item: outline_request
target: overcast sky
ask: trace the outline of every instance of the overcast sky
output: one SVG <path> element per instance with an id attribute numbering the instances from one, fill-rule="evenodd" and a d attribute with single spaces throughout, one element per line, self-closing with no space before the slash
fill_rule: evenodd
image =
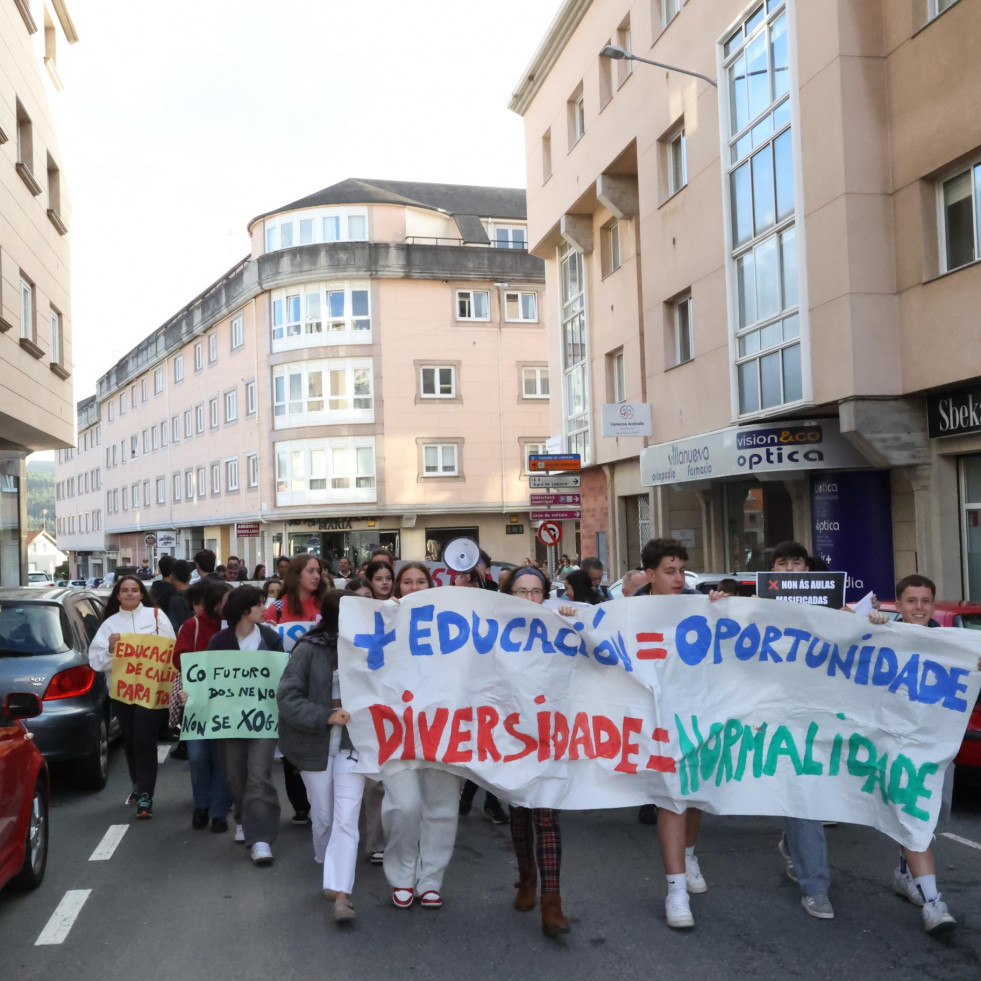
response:
<path id="1" fill-rule="evenodd" d="M 522 120 L 506 108 L 511 93 L 558 8 L 560 0 L 497 0 L 489 5 L 460 0 L 172 0 L 159 4 L 117 0 L 68 0 L 80 40 L 70 51 L 62 100 L 62 160 L 71 196 L 72 310 L 76 401 L 94 393 L 95 381 L 121 356 L 250 251 L 245 226 L 252 217 L 351 176 L 522 187 L 525 182 Z"/>

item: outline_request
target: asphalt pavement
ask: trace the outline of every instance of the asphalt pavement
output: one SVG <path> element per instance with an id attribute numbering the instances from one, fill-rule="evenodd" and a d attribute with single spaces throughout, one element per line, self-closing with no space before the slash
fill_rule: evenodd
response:
<path id="1" fill-rule="evenodd" d="M 519 913 L 511 908 L 515 870 L 508 829 L 490 824 L 481 814 L 482 792 L 470 816 L 461 820 L 454 857 L 445 877 L 443 910 L 394 909 L 381 868 L 361 863 L 354 895 L 358 918 L 352 926 L 337 927 L 320 889 L 320 869 L 313 861 L 309 829 L 291 824 L 279 766 L 276 773 L 283 805 L 283 823 L 272 867 L 257 869 L 231 835 L 192 830 L 188 764 L 168 759 L 161 766 L 152 821 L 134 822 L 121 747 L 115 746 L 108 788 L 98 794 L 79 794 L 56 769 L 47 879 L 35 893 L 0 892 L 0 978 L 153 981 L 209 979 L 356 981 L 379 979 L 636 979 L 816 979 L 977 981 L 981 976 L 981 784 L 959 783 L 953 817 L 937 841 L 939 885 L 960 927 L 946 940 L 927 937 L 918 910 L 890 890 L 898 848 L 883 835 L 851 824 L 828 828 L 835 920 L 816 921 L 801 909 L 797 887 L 782 877 L 778 819 L 705 817 L 698 852 L 709 892 L 693 897 L 694 931 L 671 931 L 664 922 L 664 882 L 654 828 L 638 824 L 635 809 L 563 813 L 562 897 L 573 928 L 570 937 L 552 941 L 541 935 L 539 912 Z"/>

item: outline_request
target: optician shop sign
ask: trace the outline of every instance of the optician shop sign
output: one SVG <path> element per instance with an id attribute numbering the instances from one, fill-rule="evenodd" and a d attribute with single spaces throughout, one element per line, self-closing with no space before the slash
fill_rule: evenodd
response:
<path id="1" fill-rule="evenodd" d="M 647 448 L 641 452 L 641 485 L 653 486 L 737 476 L 752 476 L 757 473 L 859 468 L 868 468 L 869 462 L 841 435 L 837 418 L 812 421 L 795 421 L 791 423 L 732 427 L 677 441 L 658 444 Z"/>
<path id="2" fill-rule="evenodd" d="M 927 397 L 928 429 L 930 438 L 960 435 L 981 432 L 981 385 Z"/>

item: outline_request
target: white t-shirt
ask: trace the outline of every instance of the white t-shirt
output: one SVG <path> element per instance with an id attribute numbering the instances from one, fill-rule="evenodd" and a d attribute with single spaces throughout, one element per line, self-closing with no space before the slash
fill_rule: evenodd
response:
<path id="1" fill-rule="evenodd" d="M 261 639 L 261 634 L 258 625 L 254 625 L 251 633 L 244 638 L 239 638 L 239 650 L 259 650 Z"/>

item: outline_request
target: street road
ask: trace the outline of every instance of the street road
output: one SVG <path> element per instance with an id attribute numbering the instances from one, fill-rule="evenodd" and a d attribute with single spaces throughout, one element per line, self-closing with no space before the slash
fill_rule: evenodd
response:
<path id="1" fill-rule="evenodd" d="M 654 828 L 638 825 L 634 809 L 564 814 L 563 901 L 573 927 L 571 936 L 555 942 L 542 937 L 538 912 L 519 914 L 512 909 L 514 864 L 507 827 L 494 827 L 481 815 L 482 792 L 470 817 L 461 820 L 455 855 L 445 880 L 443 910 L 394 909 L 381 869 L 362 863 L 354 893 L 359 917 L 351 927 L 337 928 L 323 896 L 307 829 L 287 823 L 291 814 L 276 767 L 285 816 L 272 867 L 257 869 L 231 835 L 192 830 L 188 764 L 167 759 L 162 765 L 152 820 L 136 823 L 124 802 L 128 789 L 121 747 L 113 748 L 111 783 L 97 796 L 75 793 L 58 770 L 51 819 L 51 849 L 46 880 L 34 894 L 0 893 L 0 977 L 25 981 L 40 979 L 156 981 L 246 979 L 347 981 L 351 979 L 630 979 L 688 981 L 711 979 L 935 979 L 965 981 L 981 978 L 981 791 L 977 785 L 959 787 L 952 821 L 943 829 L 974 844 L 938 838 L 939 885 L 960 925 L 949 940 L 930 939 L 923 931 L 919 911 L 891 892 L 890 881 L 898 850 L 881 834 L 849 824 L 828 829 L 835 920 L 813 920 L 800 908 L 797 888 L 782 878 L 776 819 L 706 817 L 698 850 L 709 891 L 691 899 L 697 927 L 689 932 L 670 931 L 664 923 L 664 883 Z M 36 944 L 43 931 L 58 940 L 56 907 L 68 906 L 61 943 Z M 109 858 L 90 860 L 97 849 Z"/>

